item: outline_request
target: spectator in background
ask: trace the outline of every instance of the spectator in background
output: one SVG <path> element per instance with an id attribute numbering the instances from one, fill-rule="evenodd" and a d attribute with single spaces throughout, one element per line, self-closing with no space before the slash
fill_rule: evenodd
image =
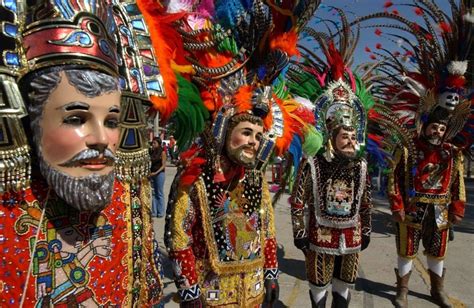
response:
<path id="1" fill-rule="evenodd" d="M 174 136 L 170 136 L 169 148 L 168 148 L 170 159 L 171 157 L 171 162 L 175 165 L 178 158 L 178 154 L 176 142 Z"/>
<path id="2" fill-rule="evenodd" d="M 167 156 L 168 159 L 169 156 L 169 149 L 167 143 L 166 145 L 166 141 L 165 143 L 163 140 L 162 145 L 163 150 Z"/>
<path id="3" fill-rule="evenodd" d="M 160 218 L 164 216 L 165 212 L 164 203 L 164 193 L 165 171 L 166 161 L 167 157 L 160 138 L 155 137 L 152 142 L 152 147 L 150 155 L 152 164 L 151 165 L 151 171 L 150 176 L 152 183 L 153 190 L 152 211 L 152 216 Z"/>

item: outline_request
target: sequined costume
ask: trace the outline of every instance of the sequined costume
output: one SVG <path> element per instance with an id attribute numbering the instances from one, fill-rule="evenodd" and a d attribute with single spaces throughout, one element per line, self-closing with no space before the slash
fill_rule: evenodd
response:
<path id="1" fill-rule="evenodd" d="M 341 158 L 328 163 L 322 155 L 318 155 L 313 158 L 308 158 L 300 168 L 296 188 L 292 193 L 291 206 L 293 233 L 295 238 L 309 237 L 310 246 L 306 254 L 307 277 L 310 282 L 321 287 L 325 287 L 330 283 L 334 272 L 334 277 L 351 284 L 355 283 L 359 261 L 359 252 L 361 248 L 362 234 L 370 234 L 371 227 L 370 210 L 372 206 L 370 196 L 370 185 L 367 174 L 367 165 L 365 160 L 350 162 Z M 304 214 L 307 207 L 308 214 Z"/>
<path id="2" fill-rule="evenodd" d="M 242 174 L 238 185 L 229 192 L 222 183 L 214 183 L 212 168 L 207 166 L 195 184 L 187 189 L 177 190 L 175 205 L 171 213 L 172 219 L 169 238 L 170 246 L 170 256 L 178 276 L 176 280 L 181 298 L 193 297 L 200 292 L 205 299 L 208 306 L 228 306 L 251 307 L 262 302 L 264 293 L 263 282 L 265 278 L 277 278 L 278 266 L 276 255 L 276 243 L 272 208 L 267 186 L 260 172 Z"/>
<path id="3" fill-rule="evenodd" d="M 421 239 L 425 249 L 431 285 L 430 293 L 434 302 L 442 307 L 452 307 L 443 285 L 445 271 L 444 264 L 448 242 L 448 228 L 460 222 L 464 216 L 465 190 L 463 180 L 463 154 L 472 157 L 471 147 L 473 139 L 474 118 L 472 96 L 466 88 L 465 74 L 472 46 L 463 42 L 472 41 L 472 28 L 464 2 L 450 2 L 447 10 L 442 9 L 435 3 L 419 2 L 412 3 L 417 16 L 407 17 L 387 12 L 379 12 L 358 18 L 360 23 L 382 18 L 382 25 L 378 30 L 379 36 L 387 31 L 391 37 L 393 26 L 403 32 L 398 34 L 406 43 L 402 52 L 389 50 L 393 47 L 397 49 L 401 46 L 380 46 L 380 51 L 373 59 L 383 58 L 378 65 L 382 73 L 374 81 L 373 86 L 377 88 L 379 103 L 370 115 L 370 127 L 369 132 L 378 146 L 374 147 L 375 157 L 384 157 L 389 172 L 388 191 L 392 213 L 396 228 L 397 267 L 395 271 L 397 279 L 397 292 L 394 302 L 396 307 L 408 307 L 408 285 L 413 265 L 413 259 L 417 256 Z M 404 56 L 410 56 L 410 63 L 402 61 Z"/>
<path id="4" fill-rule="evenodd" d="M 463 173 L 463 155 L 461 151 L 450 143 L 444 143 L 439 146 L 434 146 L 422 139 L 415 140 L 416 152 L 414 174 L 408 169 L 412 164 L 408 160 L 408 152 L 406 148 L 398 149 L 394 157 L 394 170 L 389 177 L 388 193 L 390 197 L 391 211 L 397 211 L 404 210 L 406 215 L 406 222 L 397 224 L 397 249 L 399 255 L 408 258 L 413 258 L 417 256 L 420 240 L 422 240 L 427 254 L 434 257 L 443 259 L 446 253 L 448 238 L 448 229 L 450 225 L 448 221 L 448 214 L 455 214 L 463 218 L 465 207 L 465 191 Z"/>
<path id="5" fill-rule="evenodd" d="M 159 264 L 154 253 L 156 249 L 152 233 L 148 206 L 150 191 L 145 189 L 137 191 L 117 181 L 114 186 L 113 201 L 100 213 L 80 212 L 69 207 L 42 183 L 33 179 L 32 186 L 15 197 L 3 198 L 3 204 L 0 210 L 0 224 L 13 228 L 2 228 L 2 271 L 0 275 L 0 282 L 2 289 L 0 300 L 1 305 L 19 305 L 24 296 L 23 305 L 31 307 L 66 307 L 82 305 L 89 306 L 109 305 L 130 306 L 136 302 L 146 307 L 160 299 L 162 289 Z M 44 218 L 40 217 L 45 207 Z M 134 273 L 139 273 L 139 277 L 134 277 Z M 135 255 L 139 251 L 139 258 Z"/>
<path id="6" fill-rule="evenodd" d="M 327 60 L 324 61 L 309 50 L 302 48 L 304 57 L 312 60 L 296 62 L 290 68 L 288 85 L 290 93 L 298 99 L 312 105 L 316 120 L 315 128 L 321 134 L 323 149 L 315 155 L 309 155 L 301 162 L 290 201 L 294 243 L 305 255 L 307 276 L 309 283 L 312 307 L 325 307 L 327 296 L 327 289 L 331 287 L 333 296 L 333 307 L 348 307 L 350 300 L 349 288 L 356 282 L 359 263 L 360 251 L 366 248 L 370 240 L 371 226 L 371 199 L 370 184 L 363 147 L 366 140 L 367 111 L 371 108 L 374 102 L 366 86 L 366 81 L 356 70 L 352 71 L 348 64 L 358 39 L 352 35 L 345 14 L 339 9 L 335 9 L 340 16 L 343 27 L 336 35 L 339 41 L 338 45 L 331 40 L 326 42 L 327 37 L 325 33 L 313 28 L 305 30 L 323 52 Z"/>
<path id="7" fill-rule="evenodd" d="M 255 307 L 263 303 L 274 304 L 278 298 L 278 270 L 272 208 L 267 185 L 263 175 L 267 163 L 272 154 L 281 155 L 287 151 L 293 139 L 300 143 L 304 141 L 306 123 L 299 117 L 298 112 L 312 114 L 285 93 L 284 83 L 275 81 L 293 56 L 297 54 L 296 45 L 298 33 L 318 6 L 319 1 L 280 2 L 252 1 L 236 1 L 231 4 L 225 1 L 171 1 L 162 7 L 151 1 L 143 0 L 150 18 L 156 25 L 153 29 L 178 34 L 172 51 L 178 91 L 178 100 L 170 102 L 170 126 L 181 152 L 180 168 L 171 188 L 166 219 L 165 240 L 173 266 L 181 307 L 221 306 L 226 307 Z M 239 132 L 245 127 L 245 135 Z"/>
<path id="8" fill-rule="evenodd" d="M 155 63 L 155 54 L 149 43 L 149 34 L 140 11 L 134 2 L 82 1 L 58 2 L 42 1 L 27 4 L 11 1 L 0 4 L 0 16 L 9 25 L 1 30 L 2 47 L 0 59 L 0 112 L 2 141 L 0 148 L 2 166 L 0 192 L 0 244 L 2 251 L 0 263 L 0 306 L 29 307 L 150 307 L 160 301 L 162 294 L 161 267 L 150 215 L 150 186 L 146 177 L 150 165 L 145 134 L 145 105 L 149 106 L 150 95 L 164 96 L 158 68 Z M 31 81 L 44 74 L 61 74 L 70 69 L 89 71 L 106 75 L 120 86 L 121 96 L 118 100 L 122 110 L 114 171 L 110 187 L 111 199 L 101 210 L 78 209 L 61 197 L 39 167 L 42 148 L 37 142 L 44 140 L 32 136 L 35 132 L 29 125 L 36 119 L 27 93 L 20 94 L 17 83 L 25 90 Z M 90 145 L 94 142 L 89 135 L 85 137 Z M 65 150 L 58 146 L 56 150 L 59 154 Z M 83 103 L 83 111 L 91 106 Z M 92 100 L 96 95 L 91 95 L 86 98 Z M 43 122 L 53 120 L 43 117 Z M 78 189 L 76 194 L 86 194 Z"/>

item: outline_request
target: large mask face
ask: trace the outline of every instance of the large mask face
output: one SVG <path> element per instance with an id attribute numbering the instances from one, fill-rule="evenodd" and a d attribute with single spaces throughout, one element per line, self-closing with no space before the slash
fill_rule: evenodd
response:
<path id="1" fill-rule="evenodd" d="M 347 130 L 341 127 L 334 139 L 334 145 L 337 152 L 348 158 L 353 158 L 356 156 L 356 152 L 358 148 L 358 143 L 355 130 Z"/>
<path id="2" fill-rule="evenodd" d="M 260 145 L 260 142 L 263 136 L 263 126 L 261 125 L 252 123 L 248 121 L 242 121 L 235 126 L 227 137 L 226 142 L 226 152 L 229 159 L 237 164 L 251 169 L 255 164 L 257 151 Z"/>
<path id="3" fill-rule="evenodd" d="M 428 142 L 432 144 L 433 145 L 440 145 L 444 136 L 446 132 L 446 125 L 442 123 L 438 123 L 434 122 L 427 125 L 424 131 L 425 136 Z"/>
<path id="4" fill-rule="evenodd" d="M 460 102 L 460 97 L 458 93 L 454 92 L 451 92 L 447 91 L 449 92 L 444 92 L 439 95 L 438 98 L 438 104 L 442 107 L 450 111 L 453 111 L 457 106 Z"/>
<path id="5" fill-rule="evenodd" d="M 70 83 L 64 75 L 57 87 L 50 95 L 44 107 L 42 120 L 40 124 L 42 129 L 41 144 L 42 155 L 45 161 L 55 169 L 74 177 L 79 177 L 94 174 L 104 175 L 113 171 L 113 156 L 118 146 L 119 132 L 120 92 L 116 91 L 92 98 L 86 96 L 78 91 Z M 92 155 L 93 151 L 89 151 L 94 149 L 97 155 Z"/>
<path id="6" fill-rule="evenodd" d="M 39 140 L 40 150 L 39 154 L 41 173 L 59 196 L 69 204 L 81 210 L 91 210 L 96 211 L 105 207 L 110 201 L 113 189 L 114 175 L 114 155 L 118 145 L 119 134 L 120 94 L 118 90 L 110 91 L 94 97 L 85 95 L 72 86 L 65 73 L 61 72 L 61 80 L 45 102 L 40 123 L 41 133 Z"/>

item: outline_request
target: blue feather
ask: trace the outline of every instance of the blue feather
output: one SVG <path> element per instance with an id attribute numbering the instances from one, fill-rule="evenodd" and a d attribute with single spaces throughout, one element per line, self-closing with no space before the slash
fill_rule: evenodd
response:
<path id="1" fill-rule="evenodd" d="M 302 150 L 302 143 L 300 138 L 298 135 L 294 135 L 294 136 L 290 144 L 290 145 L 288 152 L 292 154 L 293 158 L 293 162 L 294 170 L 298 170 L 299 164 L 301 160 L 303 151 Z"/>
<path id="2" fill-rule="evenodd" d="M 217 0 L 215 6 L 215 13 L 218 21 L 223 27 L 227 29 L 231 29 L 236 26 L 237 18 L 242 15 L 244 11 L 249 4 L 248 1 L 243 1 L 244 3 L 238 0 Z"/>
<path id="3" fill-rule="evenodd" d="M 257 71 L 257 75 L 260 80 L 262 80 L 265 76 L 267 73 L 267 68 L 263 65 L 261 66 L 259 66 Z"/>
<path id="4" fill-rule="evenodd" d="M 383 168 L 387 168 L 387 163 L 386 161 L 388 154 L 383 151 L 382 151 L 377 142 L 369 138 L 367 140 L 366 151 L 370 154 L 372 159 L 376 159 L 377 165 L 381 166 Z"/>

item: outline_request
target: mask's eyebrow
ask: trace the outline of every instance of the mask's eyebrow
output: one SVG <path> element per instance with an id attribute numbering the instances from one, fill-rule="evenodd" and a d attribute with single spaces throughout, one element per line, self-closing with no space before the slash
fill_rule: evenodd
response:
<path id="1" fill-rule="evenodd" d="M 119 107 L 115 105 L 109 108 L 109 112 L 114 113 L 120 113 L 120 107 Z"/>
<path id="2" fill-rule="evenodd" d="M 74 101 L 59 107 L 56 109 L 64 109 L 65 111 L 84 110 L 88 111 L 90 107 L 90 105 L 86 103 L 82 102 Z"/>

